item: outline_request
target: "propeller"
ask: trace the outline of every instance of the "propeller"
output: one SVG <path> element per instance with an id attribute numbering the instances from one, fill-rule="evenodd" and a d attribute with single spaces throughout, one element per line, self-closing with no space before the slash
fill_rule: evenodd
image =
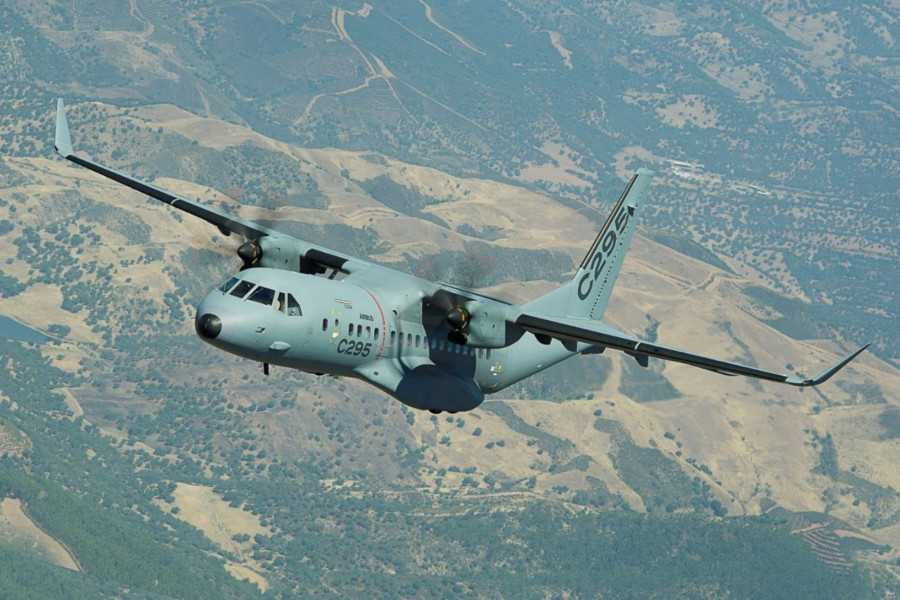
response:
<path id="1" fill-rule="evenodd" d="M 236 235 L 232 232 L 219 229 L 214 235 L 197 234 L 187 250 L 195 249 L 198 254 L 195 262 L 188 263 L 192 269 L 203 269 L 197 275 L 199 279 L 213 280 L 232 275 L 237 271 L 246 268 L 247 262 L 240 253 L 241 246 L 247 244 L 247 239 L 240 235 Z M 236 265 L 233 259 L 236 256 L 240 257 L 241 262 Z M 223 237 L 216 234 L 220 233 L 229 235 Z"/>
<path id="2" fill-rule="evenodd" d="M 262 247 L 254 240 L 244 242 L 237 250 L 237 253 L 243 263 L 242 269 L 252 267 L 256 265 L 262 257 L 263 253 Z"/>
<path id="3" fill-rule="evenodd" d="M 424 307 L 429 310 L 435 323 L 439 319 L 450 327 L 447 337 L 448 341 L 461 345 L 466 345 L 468 338 L 467 330 L 471 319 L 471 315 L 468 309 L 458 304 L 459 297 L 444 290 L 439 290 L 430 297 L 426 298 Z"/>
<path id="4" fill-rule="evenodd" d="M 470 313 L 465 307 L 455 306 L 446 314 L 445 321 L 450 325 L 451 329 L 448 335 L 448 340 L 461 345 L 465 345 L 468 338 L 466 331 L 468 327 L 471 317 Z"/>
<path id="5" fill-rule="evenodd" d="M 258 265 L 263 256 L 263 248 L 259 243 L 259 239 L 251 239 L 237 232 L 219 226 L 217 231 L 227 238 L 223 239 L 214 236 L 208 237 L 204 236 L 200 237 L 200 249 L 209 251 L 221 255 L 235 253 L 241 260 L 240 270 Z"/>
<path id="6" fill-rule="evenodd" d="M 241 270 L 259 266 L 264 254 L 263 246 L 260 242 L 267 234 L 249 228 L 237 226 L 242 224 L 231 221 L 228 225 L 222 224 L 217 225 L 218 231 L 230 241 L 218 240 L 218 245 L 215 251 L 220 252 L 221 245 L 227 248 L 229 252 L 235 252 L 242 262 Z M 223 207 L 228 208 L 227 204 L 223 203 Z"/>

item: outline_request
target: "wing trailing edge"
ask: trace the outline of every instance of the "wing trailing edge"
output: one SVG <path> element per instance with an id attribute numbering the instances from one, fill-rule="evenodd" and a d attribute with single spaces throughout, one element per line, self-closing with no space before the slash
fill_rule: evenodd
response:
<path id="1" fill-rule="evenodd" d="M 623 351 L 631 355 L 646 356 L 690 365 L 730 376 L 741 375 L 801 387 L 806 387 L 818 385 L 826 381 L 870 346 L 867 344 L 813 378 L 804 378 L 772 372 L 749 366 L 713 358 L 633 338 L 622 333 L 600 322 L 582 318 L 552 317 L 523 313 L 515 319 L 516 325 L 532 333 L 548 336 L 562 340 L 581 342 L 595 346 Z"/>
<path id="2" fill-rule="evenodd" d="M 264 236 L 277 234 L 277 232 L 255 223 L 228 214 L 215 208 L 177 195 L 140 180 L 121 173 L 85 158 L 78 156 L 74 151 L 67 121 L 63 99 L 59 98 L 57 104 L 55 143 L 56 150 L 63 158 L 128 187 L 217 226 L 224 233 L 236 233 L 248 239 L 257 239 Z"/>
<path id="3" fill-rule="evenodd" d="M 433 298 L 439 296 L 449 298 L 453 305 L 460 305 L 470 301 L 485 302 L 503 310 L 508 303 L 457 287 L 428 281 L 290 236 L 251 221 L 234 216 L 210 206 L 191 200 L 119 172 L 76 154 L 72 144 L 63 99 L 57 100 L 55 143 L 56 151 L 67 160 L 214 225 L 224 234 L 234 233 L 265 246 L 268 240 L 275 245 L 291 239 L 301 258 L 299 268 L 301 272 L 310 273 L 325 268 L 353 274 L 361 284 L 377 285 L 392 282 L 393 286 L 410 285 L 418 288 L 424 297 Z"/>

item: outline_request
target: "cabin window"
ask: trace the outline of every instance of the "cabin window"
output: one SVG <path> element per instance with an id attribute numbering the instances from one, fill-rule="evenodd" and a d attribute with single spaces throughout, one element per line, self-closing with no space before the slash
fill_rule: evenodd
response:
<path id="1" fill-rule="evenodd" d="M 231 290 L 230 295 L 235 297 L 242 298 L 256 285 L 252 283 L 245 280 L 242 280 Z"/>
<path id="2" fill-rule="evenodd" d="M 362 337 L 363 335 L 363 326 L 361 325 L 360 324 L 357 328 L 357 337 Z"/>
<path id="3" fill-rule="evenodd" d="M 483 358 L 483 349 L 479 348 L 478 351 L 478 357 L 479 359 Z"/>
<path id="4" fill-rule="evenodd" d="M 326 331 L 327 329 L 328 320 L 327 318 L 323 318 L 322 325 L 322 331 Z"/>
<path id="5" fill-rule="evenodd" d="M 275 298 L 275 291 L 269 288 L 260 286 L 255 289 L 248 297 L 247 300 L 259 303 L 264 305 L 271 306 Z"/>
<path id="6" fill-rule="evenodd" d="M 390 339 L 390 343 L 393 345 L 395 343 L 396 339 L 396 333 L 395 331 L 391 331 Z"/>
<path id="7" fill-rule="evenodd" d="M 410 346 L 412 345 L 412 335 L 411 333 L 407 333 L 407 345 Z"/>
<path id="8" fill-rule="evenodd" d="M 287 294 L 287 316 L 302 316 L 302 312 L 299 304 L 296 300 L 291 294 Z"/>
<path id="9" fill-rule="evenodd" d="M 486 358 L 489 360 L 491 357 L 491 349 L 487 349 L 486 354 Z"/>
<path id="10" fill-rule="evenodd" d="M 235 277 L 231 277 L 225 282 L 220 285 L 216 288 L 223 293 L 225 293 L 240 280 Z"/>
<path id="11" fill-rule="evenodd" d="M 354 331 L 354 324 L 351 323 L 349 326 L 348 331 L 349 329 L 349 336 L 352 336 Z"/>
<path id="12" fill-rule="evenodd" d="M 370 326 L 366 326 L 365 331 L 365 335 L 366 339 L 370 339 L 371 337 L 371 328 Z"/>
<path id="13" fill-rule="evenodd" d="M 432 350 L 437 348 L 437 341 L 435 338 L 431 338 L 430 341 L 430 347 Z"/>
<path id="14" fill-rule="evenodd" d="M 415 346 L 418 347 L 419 347 L 420 341 L 420 337 L 421 336 L 417 335 L 415 337 Z"/>
<path id="15" fill-rule="evenodd" d="M 374 334 L 373 335 L 376 340 L 379 338 L 379 328 L 375 328 L 374 330 Z"/>

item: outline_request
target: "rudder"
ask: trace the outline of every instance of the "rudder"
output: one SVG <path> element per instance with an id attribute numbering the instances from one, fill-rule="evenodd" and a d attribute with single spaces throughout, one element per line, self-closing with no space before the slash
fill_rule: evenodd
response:
<path id="1" fill-rule="evenodd" d="M 604 313 L 638 222 L 644 194 L 654 174 L 650 169 L 640 168 L 633 176 L 579 267 L 572 281 L 560 288 L 529 303 L 528 308 L 550 315 L 601 319 Z"/>

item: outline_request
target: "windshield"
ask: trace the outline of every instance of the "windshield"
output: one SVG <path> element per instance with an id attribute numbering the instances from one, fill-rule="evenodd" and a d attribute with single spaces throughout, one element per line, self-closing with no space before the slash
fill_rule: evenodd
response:
<path id="1" fill-rule="evenodd" d="M 231 290 L 230 295 L 240 298 L 243 298 L 254 286 L 254 284 L 245 280 L 241 281 Z"/>
<path id="2" fill-rule="evenodd" d="M 275 290 L 266 287 L 259 286 L 250 294 L 247 300 L 270 306 L 273 302 L 275 297 Z"/>
<path id="3" fill-rule="evenodd" d="M 235 277 L 231 277 L 225 282 L 219 285 L 216 289 L 221 292 L 225 293 L 235 285 L 239 280 L 239 279 Z"/>
<path id="4" fill-rule="evenodd" d="M 221 292 L 235 297 L 254 302 L 267 306 L 272 306 L 278 311 L 288 316 L 302 316 L 302 311 L 299 303 L 291 293 L 279 292 L 274 289 L 256 284 L 250 281 L 232 277 L 225 282 L 219 285 L 216 289 Z"/>

